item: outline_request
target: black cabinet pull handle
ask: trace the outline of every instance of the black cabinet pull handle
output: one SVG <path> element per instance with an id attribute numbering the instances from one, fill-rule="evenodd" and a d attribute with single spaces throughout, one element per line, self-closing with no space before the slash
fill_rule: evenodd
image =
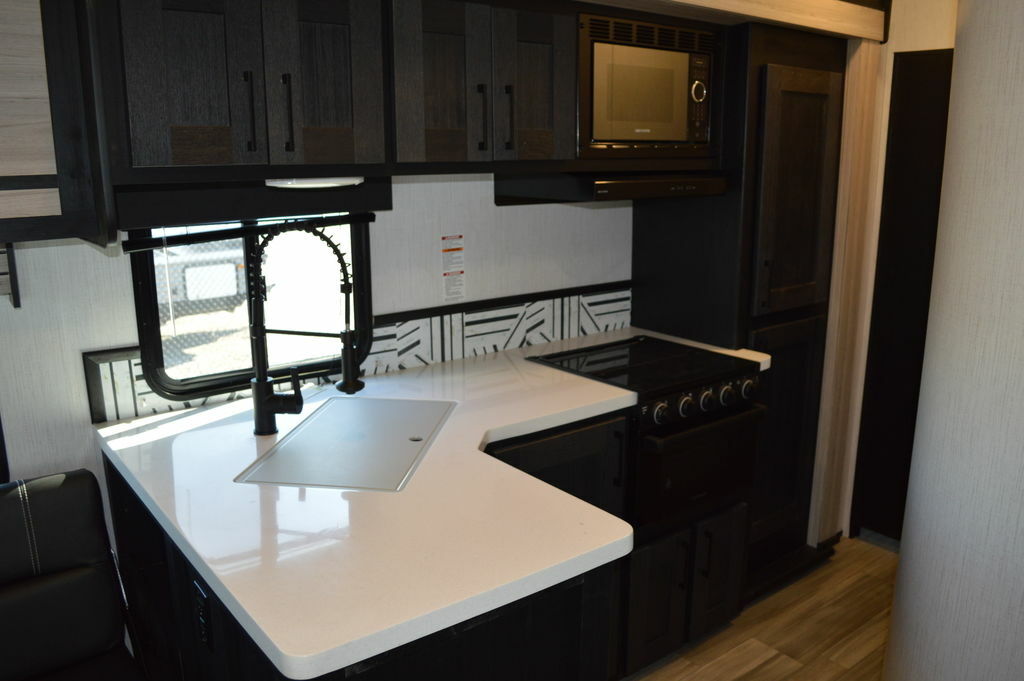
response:
<path id="1" fill-rule="evenodd" d="M 506 94 L 509 96 L 509 105 L 510 109 L 509 116 L 509 132 L 508 139 L 505 143 L 505 150 L 513 150 L 514 148 L 515 133 L 516 129 L 515 122 L 515 106 L 514 89 L 512 85 L 506 85 L 504 89 Z"/>
<path id="2" fill-rule="evenodd" d="M 487 86 L 483 82 L 477 85 L 477 92 L 482 95 L 482 133 L 481 140 L 478 144 L 478 150 L 484 151 L 488 149 L 488 133 L 490 126 L 488 119 L 488 105 Z"/>
<path id="3" fill-rule="evenodd" d="M 706 578 L 710 578 L 712 562 L 712 543 L 713 539 L 711 531 L 705 531 L 706 547 L 706 557 L 705 566 L 701 571 L 702 576 Z"/>
<path id="4" fill-rule="evenodd" d="M 281 80 L 285 87 L 286 93 L 288 138 L 284 146 L 285 152 L 295 152 L 294 117 L 293 94 L 292 77 L 290 73 L 282 74 Z"/>
<path id="5" fill-rule="evenodd" d="M 249 110 L 249 124 L 250 132 L 249 139 L 246 143 L 246 151 L 251 152 L 256 151 L 256 133 L 255 110 L 254 79 L 253 71 L 247 70 L 243 72 L 243 79 L 248 85 L 247 89 Z"/>

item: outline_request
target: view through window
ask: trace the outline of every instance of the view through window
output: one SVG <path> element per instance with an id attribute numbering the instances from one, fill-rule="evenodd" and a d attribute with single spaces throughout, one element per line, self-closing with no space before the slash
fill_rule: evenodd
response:
<path id="1" fill-rule="evenodd" d="M 161 248 L 152 253 L 165 371 L 170 379 L 179 380 L 251 368 L 244 257 L 242 238 Z M 267 282 L 266 328 L 338 334 L 344 327 L 344 296 L 340 293 L 341 271 L 333 251 L 317 237 L 297 230 L 276 235 L 265 250 L 263 272 Z M 267 338 L 269 360 L 273 369 L 340 357 L 340 339 L 270 334 Z M 358 288 L 358 273 L 352 261 L 351 230 L 347 224 L 323 229 L 345 255 L 350 274 Z M 153 236 L 159 238 L 241 226 L 224 224 L 214 226 L 180 227 L 153 229 Z M 270 225 L 283 220 L 265 220 L 257 224 Z M 351 317 L 353 330 L 356 318 L 353 310 Z"/>

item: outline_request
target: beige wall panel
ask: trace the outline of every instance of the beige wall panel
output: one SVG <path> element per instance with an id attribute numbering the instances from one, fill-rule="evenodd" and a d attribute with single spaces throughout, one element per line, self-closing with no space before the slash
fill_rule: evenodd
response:
<path id="1" fill-rule="evenodd" d="M 1020 394 L 1024 365 L 1024 194 L 1021 190 L 1024 163 L 1024 55 L 1019 36 L 1024 27 L 1024 3 L 1019 0 L 960 0 L 947 144 L 928 331 L 910 483 L 885 678 L 891 681 L 1019 681 L 1024 675 L 1024 457 L 1024 417 Z"/>
<path id="2" fill-rule="evenodd" d="M 55 167 L 52 134 L 40 17 L 38 0 L 0 0 L 0 175 L 55 174 Z"/>
<path id="3" fill-rule="evenodd" d="M 0 91 L 0 176 L 48 174 L 56 174 L 49 106 L 47 99 L 12 99 L 5 96 Z"/>
<path id="4" fill-rule="evenodd" d="M 60 215 L 61 211 L 58 189 L 39 189 L 37 190 L 12 190 L 0 191 L 0 219 L 40 216 Z"/>
<path id="5" fill-rule="evenodd" d="M 884 34 L 884 12 L 838 0 L 596 0 L 603 4 L 683 17 L 729 24 L 758 21 L 814 30 L 848 37 L 881 40 Z"/>
<path id="6" fill-rule="evenodd" d="M 842 503 L 845 485 L 847 443 L 852 425 L 848 417 L 859 394 L 850 383 L 857 363 L 861 317 L 856 313 L 866 305 L 870 308 L 870 289 L 866 285 L 863 263 L 873 241 L 871 226 L 875 186 L 873 173 L 878 140 L 883 137 L 876 116 L 879 102 L 878 79 L 883 58 L 883 47 L 874 41 L 858 40 L 849 43 L 838 198 L 830 302 L 817 449 L 809 526 L 808 543 L 814 544 L 833 536 L 843 528 Z"/>

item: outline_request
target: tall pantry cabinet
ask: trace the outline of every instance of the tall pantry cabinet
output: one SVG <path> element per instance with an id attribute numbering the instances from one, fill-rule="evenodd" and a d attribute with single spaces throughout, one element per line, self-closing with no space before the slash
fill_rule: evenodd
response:
<path id="1" fill-rule="evenodd" d="M 723 196 L 637 201 L 634 208 L 633 319 L 634 325 L 729 347 L 746 347 L 770 353 L 774 360 L 759 389 L 759 399 L 769 410 L 761 429 L 747 531 L 746 597 L 753 598 L 828 553 L 806 544 L 827 316 L 835 214 L 846 43 L 840 39 L 754 23 L 732 29 L 727 60 L 723 164 L 729 174 L 729 189 Z"/>

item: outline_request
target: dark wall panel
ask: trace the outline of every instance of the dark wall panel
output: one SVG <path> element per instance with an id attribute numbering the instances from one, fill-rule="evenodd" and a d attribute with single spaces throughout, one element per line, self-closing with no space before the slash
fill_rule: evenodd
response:
<path id="1" fill-rule="evenodd" d="M 852 515 L 853 529 L 867 528 L 899 540 L 901 534 L 913 444 L 927 323 L 942 179 L 953 50 L 896 53 L 895 57 L 880 231 Z"/>

